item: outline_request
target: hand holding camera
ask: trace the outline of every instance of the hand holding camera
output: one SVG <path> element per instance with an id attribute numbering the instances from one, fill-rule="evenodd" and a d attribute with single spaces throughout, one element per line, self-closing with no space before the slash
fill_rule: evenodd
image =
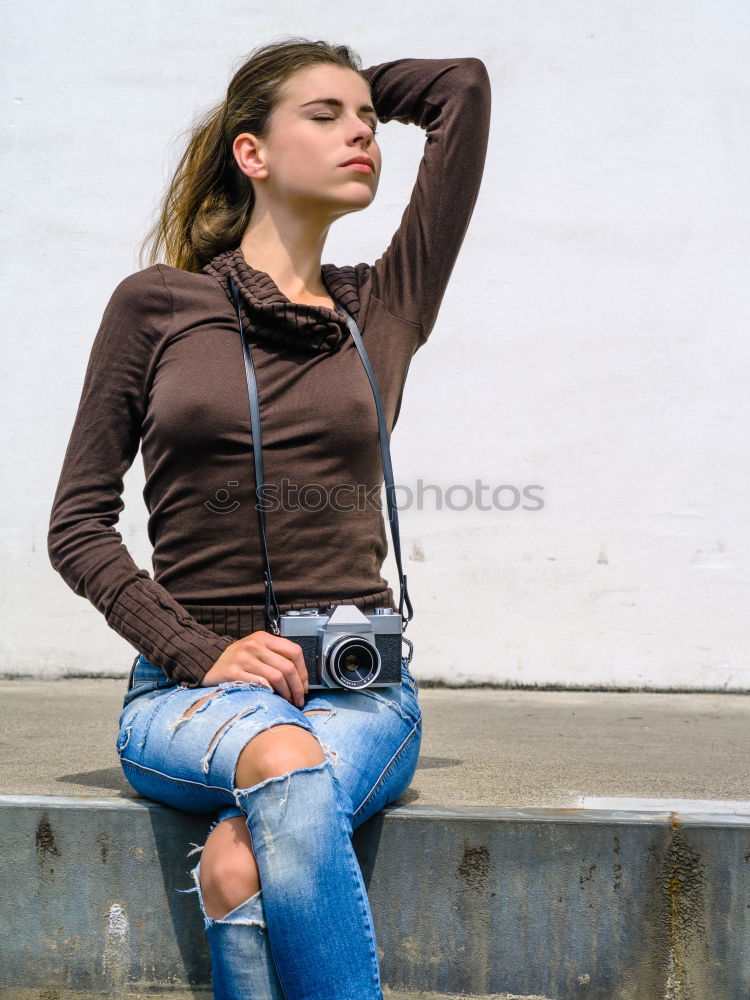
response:
<path id="1" fill-rule="evenodd" d="M 301 709 L 309 686 L 307 670 L 302 649 L 296 642 L 260 629 L 228 645 L 203 678 L 199 686 L 210 686 L 229 681 L 251 681 L 264 684 Z"/>
<path id="2" fill-rule="evenodd" d="M 277 635 L 263 630 L 257 631 L 230 644 L 203 677 L 200 686 L 211 686 L 227 681 L 253 681 L 263 683 L 299 708 L 303 707 L 305 694 L 311 689 L 361 689 L 371 686 L 399 685 L 400 681 L 402 618 L 389 608 L 377 608 L 372 615 L 366 615 L 353 605 L 329 605 L 323 614 L 313 607 L 289 612 L 281 616 L 281 634 Z"/>

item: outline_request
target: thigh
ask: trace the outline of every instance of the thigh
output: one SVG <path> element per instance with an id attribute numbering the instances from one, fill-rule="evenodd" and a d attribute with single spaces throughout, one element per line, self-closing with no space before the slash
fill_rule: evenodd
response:
<path id="1" fill-rule="evenodd" d="M 420 751 L 422 732 L 422 713 L 418 701 L 418 683 L 403 660 L 401 685 L 355 691 L 327 690 L 313 692 L 306 700 L 301 713 L 311 724 L 331 764 L 333 773 L 348 800 L 353 829 L 404 793 L 413 779 Z M 242 813 L 235 804 L 219 811 L 219 821 Z"/>
<path id="2" fill-rule="evenodd" d="M 310 720 L 287 700 L 260 683 L 239 681 L 204 687 L 190 688 L 173 683 L 151 681 L 129 691 L 120 716 L 116 747 L 125 776 L 140 795 L 189 812 L 211 812 L 235 802 L 233 790 L 237 762 L 244 746 L 261 732 L 279 724 L 294 724 L 316 735 Z"/>
<path id="3" fill-rule="evenodd" d="M 401 686 L 369 689 L 358 695 L 369 703 L 351 707 L 364 721 L 361 726 L 355 726 L 354 740 L 347 732 L 349 725 L 346 715 L 348 693 L 336 692 L 332 708 L 337 713 L 344 709 L 341 730 L 342 746 L 333 762 L 334 770 L 349 793 L 353 805 L 352 826 L 354 830 L 382 808 L 398 799 L 410 785 L 417 767 L 422 737 L 422 713 L 418 698 L 418 684 L 403 659 Z M 335 751 L 337 746 L 336 714 L 328 724 L 324 714 L 309 716 L 324 748 L 329 741 Z"/>

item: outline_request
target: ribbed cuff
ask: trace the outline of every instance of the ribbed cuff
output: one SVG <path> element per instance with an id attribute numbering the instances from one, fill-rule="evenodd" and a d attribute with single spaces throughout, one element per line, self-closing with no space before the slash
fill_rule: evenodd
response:
<path id="1" fill-rule="evenodd" d="M 123 588 L 114 602 L 106 619 L 109 626 L 128 641 L 153 664 L 163 669 L 170 679 L 189 686 L 199 686 L 203 678 L 221 654 L 235 639 L 228 635 L 220 635 L 200 624 L 159 584 L 152 580 L 141 577 Z"/>

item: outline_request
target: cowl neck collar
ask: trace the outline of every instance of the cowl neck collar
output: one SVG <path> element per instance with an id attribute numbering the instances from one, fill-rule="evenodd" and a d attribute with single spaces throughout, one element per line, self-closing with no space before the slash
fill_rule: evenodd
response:
<path id="1" fill-rule="evenodd" d="M 266 272 L 253 268 L 246 262 L 240 246 L 214 256 L 201 270 L 213 277 L 221 284 L 234 308 L 234 302 L 229 284 L 230 276 L 239 287 L 243 325 L 252 335 L 252 340 L 259 340 L 312 353 L 334 353 L 349 335 L 346 317 L 336 310 L 325 306 L 308 305 L 292 302 L 278 287 Z M 332 297 L 356 318 L 359 310 L 359 294 L 354 267 L 323 264 L 321 268 L 322 278 Z"/>

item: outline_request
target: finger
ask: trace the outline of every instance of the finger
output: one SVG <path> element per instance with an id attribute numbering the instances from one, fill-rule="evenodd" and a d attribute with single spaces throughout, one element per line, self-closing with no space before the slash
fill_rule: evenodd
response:
<path id="1" fill-rule="evenodd" d="M 262 664 L 267 666 L 278 672 L 270 675 L 265 671 L 262 672 L 271 682 L 275 689 L 293 704 L 300 706 L 304 698 L 304 692 L 301 680 L 293 662 L 269 648 L 265 647 L 256 653 L 256 658 L 260 660 Z"/>
<path id="2" fill-rule="evenodd" d="M 242 648 L 242 670 L 253 671 L 265 677 L 279 694 L 291 703 L 301 707 L 304 702 L 304 693 L 303 684 L 295 665 L 285 654 L 294 655 L 296 650 L 301 657 L 301 648 L 285 639 L 264 631 L 259 630 L 247 637 L 248 641 Z"/>
<path id="3" fill-rule="evenodd" d="M 303 693 L 307 693 L 309 689 L 309 677 L 302 650 L 298 644 L 284 637 L 268 634 L 269 641 L 266 646 L 283 655 L 294 664 L 302 685 Z"/>

